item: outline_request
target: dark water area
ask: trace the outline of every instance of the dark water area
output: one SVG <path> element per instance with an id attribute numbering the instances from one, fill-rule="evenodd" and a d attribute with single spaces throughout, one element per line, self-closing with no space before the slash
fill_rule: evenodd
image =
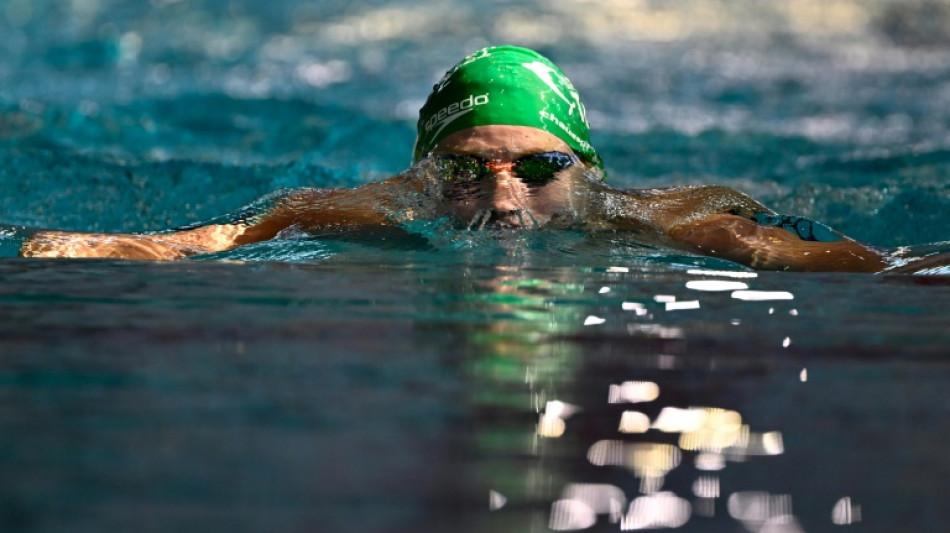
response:
<path id="1" fill-rule="evenodd" d="M 743 280 L 751 289 L 795 295 L 793 300 L 744 301 L 726 292 L 688 289 L 686 281 L 735 280 L 709 270 L 677 272 L 663 264 L 624 269 L 404 263 L 392 261 L 309 264 L 193 262 L 143 265 L 100 261 L 6 261 L 0 262 L 3 354 L 0 423 L 4 428 L 0 500 L 6 529 L 30 531 L 125 529 L 145 530 L 474 531 L 618 530 L 624 524 L 665 520 L 687 531 L 817 531 L 836 530 L 849 512 L 862 520 L 848 529 L 889 532 L 913 523 L 915 530 L 941 530 L 949 518 L 942 496 L 949 466 L 942 458 L 949 408 L 945 400 L 948 302 L 946 277 L 765 274 Z M 676 415 L 702 406 L 740 417 L 717 426 L 712 415 L 690 433 L 676 429 Z M 654 448 L 611 452 L 616 464 L 597 465 L 595 449 L 618 445 Z M 630 508 L 675 495 L 674 503 L 691 505 L 693 517 L 678 515 L 678 507 Z M 559 502 L 584 491 L 600 519 Z M 638 386 L 655 388 L 654 397 L 634 395 Z M 661 296 L 700 307 L 670 305 Z"/>
<path id="2" fill-rule="evenodd" d="M 33 228 L 135 232 L 177 227 L 226 216 L 278 189 L 359 186 L 407 168 L 418 109 L 441 72 L 478 47 L 505 42 L 534 47 L 563 67 L 582 95 L 611 183 L 622 188 L 713 183 L 739 188 L 781 212 L 808 216 L 873 245 L 947 251 L 950 220 L 950 3 L 931 1 L 679 2 L 328 2 L 213 0 L 74 0 L 70 2 L 7 0 L 0 3 L 0 529 L 4 531 L 622 531 L 651 528 L 709 532 L 946 531 L 950 518 L 944 496 L 950 465 L 944 450 L 950 410 L 944 391 L 950 375 L 950 283 L 944 270 L 918 275 L 755 273 L 731 263 L 649 248 L 621 236 L 542 231 L 490 236 L 446 232 L 438 223 L 407 224 L 408 233 L 282 239 L 168 264 L 17 258 L 18 247 Z"/>

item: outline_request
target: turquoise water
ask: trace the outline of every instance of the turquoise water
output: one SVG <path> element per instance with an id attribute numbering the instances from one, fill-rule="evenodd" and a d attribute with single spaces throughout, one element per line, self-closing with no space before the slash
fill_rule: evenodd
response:
<path id="1" fill-rule="evenodd" d="M 168 264 L 16 258 L 17 247 L 33 228 L 139 232 L 189 224 L 236 212 L 264 195 L 282 188 L 355 186 L 398 172 L 408 164 L 415 112 L 441 71 L 480 45 L 505 41 L 536 47 L 565 68 L 584 98 L 612 183 L 626 188 L 717 182 L 744 190 L 780 211 L 809 216 L 875 245 L 946 251 L 950 218 L 950 34 L 950 5 L 931 2 L 804 3 L 793 8 L 696 0 L 676 6 L 629 2 L 484 3 L 366 2 L 117 1 L 33 2 L 0 2 L 0 410 L 0 526 L 5 531 L 262 531 L 614 531 L 663 526 L 686 531 L 945 531 L 950 517 L 942 496 L 950 468 L 944 451 L 950 410 L 944 391 L 950 369 L 950 283 L 947 276 L 754 273 L 730 263 L 641 246 L 628 238 L 559 232 L 469 235 L 421 222 L 404 234 L 294 238 Z"/>

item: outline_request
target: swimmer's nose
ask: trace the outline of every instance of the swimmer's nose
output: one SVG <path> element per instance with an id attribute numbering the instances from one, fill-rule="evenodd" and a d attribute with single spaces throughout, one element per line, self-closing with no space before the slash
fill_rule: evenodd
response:
<path id="1" fill-rule="evenodd" d="M 513 176 L 509 169 L 493 173 L 492 179 L 494 180 L 491 201 L 491 208 L 497 212 L 505 213 L 525 209 L 525 204 L 524 199 L 526 188 L 522 182 Z"/>

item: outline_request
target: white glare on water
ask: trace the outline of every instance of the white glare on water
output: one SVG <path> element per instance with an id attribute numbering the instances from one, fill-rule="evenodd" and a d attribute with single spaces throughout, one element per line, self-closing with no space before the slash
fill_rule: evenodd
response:
<path id="1" fill-rule="evenodd" d="M 605 323 L 607 319 L 593 315 L 589 315 L 584 321 L 583 326 L 599 325 Z"/>
<path id="2" fill-rule="evenodd" d="M 706 421 L 707 417 L 707 413 L 701 409 L 686 409 L 671 407 L 664 407 L 653 423 L 652 427 L 661 431 L 669 433 L 678 433 L 696 431 L 702 428 Z"/>
<path id="3" fill-rule="evenodd" d="M 596 466 L 614 466 L 623 464 L 624 458 L 624 442 L 615 440 L 601 440 L 592 445 L 588 451 L 587 457 L 590 463 Z"/>
<path id="4" fill-rule="evenodd" d="M 622 433 L 644 433 L 650 429 L 650 420 L 645 414 L 635 411 L 625 411 L 622 415 L 618 430 Z"/>
<path id="5" fill-rule="evenodd" d="M 610 385 L 608 399 L 608 403 L 633 403 L 648 402 L 656 400 L 659 395 L 659 387 L 656 383 L 647 381 L 628 381 L 617 385 Z"/>
<path id="6" fill-rule="evenodd" d="M 769 291 L 747 290 L 736 290 L 731 295 L 732 298 L 745 301 L 762 301 L 785 300 L 790 300 L 794 299 L 794 295 L 792 293 L 785 291 Z"/>
<path id="7" fill-rule="evenodd" d="M 791 496 L 786 494 L 774 495 L 767 492 L 757 491 L 735 492 L 728 498 L 727 508 L 731 517 L 743 523 L 745 527 L 751 531 L 760 531 L 766 523 L 776 528 L 771 531 L 795 531 L 791 528 L 795 523 L 792 515 L 792 507 Z"/>
<path id="8" fill-rule="evenodd" d="M 681 456 L 680 450 L 675 446 L 667 444 L 642 442 L 630 443 L 613 440 L 602 440 L 593 444 L 588 452 L 588 460 L 596 466 L 624 466 L 631 469 L 639 478 L 662 478 L 668 472 L 680 464 Z"/>
<path id="9" fill-rule="evenodd" d="M 703 498 L 718 498 L 720 495 L 720 486 L 718 477 L 712 476 L 700 476 L 695 481 L 692 488 L 694 495 Z"/>
<path id="10" fill-rule="evenodd" d="M 791 515 L 780 515 L 768 519 L 763 523 L 759 529 L 759 533 L 805 533 L 795 516 Z"/>
<path id="11" fill-rule="evenodd" d="M 643 334 L 664 339 L 679 339 L 685 336 L 683 329 L 678 327 L 670 327 L 657 324 L 627 324 L 627 331 L 632 334 Z"/>
<path id="12" fill-rule="evenodd" d="M 720 280 L 693 280 L 686 283 L 686 288 L 692 290 L 713 292 L 722 291 L 730 291 L 748 289 L 749 286 L 745 283 L 741 282 Z"/>
<path id="13" fill-rule="evenodd" d="M 597 515 L 611 515 L 611 521 L 618 521 L 621 510 L 626 504 L 626 496 L 622 489 L 616 486 L 608 484 L 574 483 L 567 485 L 562 492 L 562 499 L 580 501 L 587 505 Z"/>
<path id="14" fill-rule="evenodd" d="M 563 435 L 566 429 L 566 424 L 565 420 L 581 409 L 577 406 L 556 400 L 546 402 L 545 411 L 540 415 L 537 427 L 537 432 L 539 436 L 550 438 L 557 438 Z"/>
<path id="15" fill-rule="evenodd" d="M 720 451 L 739 442 L 743 427 L 741 415 L 735 411 L 712 408 L 701 408 L 704 415 L 701 425 L 696 429 L 682 432 L 679 441 L 679 445 L 683 450 L 700 451 Z"/>
<path id="16" fill-rule="evenodd" d="M 494 511 L 502 508 L 507 502 L 507 498 L 497 491 L 491 490 L 489 493 L 489 506 L 490 510 Z"/>
<path id="17" fill-rule="evenodd" d="M 722 454 L 714 452 L 701 452 L 695 456 L 694 464 L 697 470 L 710 471 L 717 471 L 725 468 L 725 459 Z"/>
<path id="18" fill-rule="evenodd" d="M 566 419 L 580 411 L 581 407 L 557 400 L 552 401 L 548 401 L 545 406 L 545 415 L 558 417 L 564 419 Z"/>
<path id="19" fill-rule="evenodd" d="M 761 439 L 762 448 L 765 453 L 769 455 L 779 455 L 784 453 L 784 445 L 781 433 L 777 431 L 773 431 L 762 434 Z"/>
<path id="20" fill-rule="evenodd" d="M 846 525 L 856 523 L 861 521 L 861 509 L 860 505 L 854 504 L 850 497 L 845 497 L 838 500 L 834 506 L 832 512 L 832 522 L 837 525 Z"/>
<path id="21" fill-rule="evenodd" d="M 665 310 L 668 311 L 681 310 L 700 309 L 700 302 L 695 300 L 691 301 L 665 302 Z"/>
<path id="22" fill-rule="evenodd" d="M 644 496 L 635 499 L 631 504 L 628 512 L 621 522 L 621 531 L 663 528 L 677 528 L 683 526 L 689 519 L 692 511 L 689 502 L 670 492 L 662 492 Z"/>
<path id="23" fill-rule="evenodd" d="M 646 315 L 648 311 L 644 305 L 640 303 L 634 302 L 622 302 L 622 309 L 625 311 L 631 311 L 635 312 L 637 316 L 641 316 Z"/>
<path id="24" fill-rule="evenodd" d="M 744 279 L 745 278 L 755 278 L 759 275 L 755 272 L 733 271 L 703 270 L 702 269 L 691 269 L 686 272 L 691 275 L 711 276 L 715 276 Z"/>
<path id="25" fill-rule="evenodd" d="M 578 500 L 558 500 L 553 503 L 549 523 L 549 528 L 556 531 L 571 531 L 587 529 L 593 526 L 596 522 L 596 514 L 589 506 Z"/>
<path id="26" fill-rule="evenodd" d="M 537 432 L 539 436 L 550 438 L 557 438 L 563 435 L 566 429 L 566 424 L 563 419 L 545 414 L 541 414 L 539 420 L 537 427 Z"/>
<path id="27" fill-rule="evenodd" d="M 774 431 L 762 433 L 754 433 L 748 430 L 748 426 L 743 426 L 743 430 L 739 441 L 727 450 L 730 454 L 734 454 L 740 456 L 767 456 L 780 455 L 784 453 L 784 443 L 782 435 L 780 431 Z"/>

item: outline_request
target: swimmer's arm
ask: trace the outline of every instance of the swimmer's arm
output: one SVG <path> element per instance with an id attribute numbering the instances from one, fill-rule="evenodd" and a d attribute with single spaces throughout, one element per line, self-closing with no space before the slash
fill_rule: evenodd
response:
<path id="1" fill-rule="evenodd" d="M 104 258 L 146 260 L 170 260 L 179 259 L 187 256 L 226 250 L 234 247 L 236 240 L 248 228 L 240 225 L 209 225 L 193 229 L 163 234 L 125 234 L 89 233 L 58 231 L 42 231 L 37 233 L 23 243 L 19 254 L 24 257 L 63 258 Z"/>
<path id="2" fill-rule="evenodd" d="M 774 270 L 876 272 L 888 267 L 885 254 L 816 223 L 795 217 L 783 217 L 745 194 L 728 187 L 709 185 L 704 186 L 622 191 L 603 186 L 604 205 L 615 206 L 612 214 L 608 208 L 609 226 L 614 229 L 631 230 L 646 234 L 653 233 L 668 244 L 705 255 L 723 258 L 756 268 Z M 796 220 L 804 220 L 805 235 L 792 223 Z M 837 240 L 826 242 L 805 239 L 826 236 Z"/>
<path id="3" fill-rule="evenodd" d="M 219 224 L 172 232 L 151 234 L 120 234 L 41 231 L 25 241 L 19 253 L 25 257 L 72 258 L 108 258 L 142 260 L 172 260 L 199 254 L 225 251 L 240 246 L 273 238 L 283 231 L 293 229 L 308 231 L 343 229 L 392 224 L 386 210 L 393 209 L 395 191 L 409 192 L 412 184 L 402 175 L 354 189 L 313 189 L 297 191 L 284 198 L 268 213 L 249 223 Z"/>
<path id="4" fill-rule="evenodd" d="M 271 239 L 283 231 L 292 228 L 306 232 L 392 225 L 395 218 L 412 218 L 412 212 L 404 204 L 412 194 L 421 191 L 421 183 L 405 175 L 399 175 L 383 181 L 371 183 L 352 189 L 313 189 L 297 191 L 284 199 L 272 210 L 249 226 L 235 241 L 235 246 Z"/>
<path id="5" fill-rule="evenodd" d="M 879 272 L 889 265 L 883 252 L 844 236 L 833 242 L 803 240 L 789 230 L 761 224 L 743 217 L 729 214 L 717 214 L 669 228 L 668 235 L 680 246 L 701 254 L 726 259 L 758 269 L 798 271 L 824 271 Z"/>
<path id="6" fill-rule="evenodd" d="M 751 219 L 758 213 L 775 214 L 772 210 L 744 194 L 728 187 L 712 185 L 647 189 L 617 189 L 601 183 L 587 183 L 595 192 L 593 201 L 597 215 L 588 215 L 588 219 L 599 219 L 599 227 L 609 229 L 666 235 L 670 228 L 689 222 L 703 219 L 711 215 L 725 213 Z"/>

